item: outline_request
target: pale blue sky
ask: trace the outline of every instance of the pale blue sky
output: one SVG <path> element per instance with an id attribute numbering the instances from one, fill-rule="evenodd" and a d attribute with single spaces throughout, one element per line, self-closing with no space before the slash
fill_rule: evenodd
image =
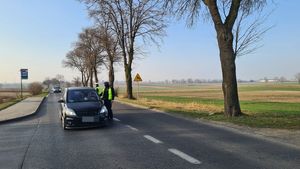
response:
<path id="1" fill-rule="evenodd" d="M 67 80 L 72 80 L 72 78 L 79 75 L 78 72 L 63 68 L 61 63 L 64 58 L 66 53 L 72 48 L 71 44 L 77 40 L 77 34 L 85 27 L 91 24 L 86 11 L 84 5 L 75 0 L 1 0 L 0 11 L 0 83 L 7 82 L 19 82 L 19 68 L 29 68 L 29 78 L 28 82 L 35 81 L 42 81 L 47 77 L 53 77 L 57 74 L 63 74 Z M 135 60 L 133 72 L 133 76 L 139 71 L 144 81 L 152 80 L 152 81 L 188 78 L 211 79 L 221 79 L 221 75 L 217 44 L 215 38 L 215 33 L 211 24 L 199 22 L 198 25 L 190 29 L 186 28 L 184 21 L 176 21 L 169 26 L 164 42 L 159 49 L 154 46 L 146 48 L 147 54 L 143 59 Z M 287 78 L 292 79 L 296 73 L 300 72 L 300 59 L 299 55 L 300 33 L 299 27 L 300 23 L 298 8 L 300 5 L 300 1 L 292 0 L 285 0 L 278 3 L 275 10 L 268 21 L 269 25 L 273 24 L 276 26 L 266 34 L 262 42 L 265 45 L 253 54 L 241 57 L 237 59 L 237 73 L 238 79 L 250 80 L 251 79 L 260 79 L 266 77 L 270 78 L 283 76 Z M 124 80 L 123 66 L 117 66 L 116 80 Z M 101 79 L 106 80 L 108 76 L 103 72 L 100 76 Z"/>

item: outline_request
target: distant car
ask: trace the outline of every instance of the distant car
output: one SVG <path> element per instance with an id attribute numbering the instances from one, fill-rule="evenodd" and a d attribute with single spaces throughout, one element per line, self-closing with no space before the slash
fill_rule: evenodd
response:
<path id="1" fill-rule="evenodd" d="M 55 86 L 52 88 L 52 92 L 55 93 L 61 93 L 62 89 L 61 91 L 61 87 L 57 86 Z"/>
<path id="2" fill-rule="evenodd" d="M 108 112 L 106 108 L 98 96 L 97 92 L 94 88 L 84 87 L 74 87 L 70 88 L 65 88 L 63 96 L 58 102 L 62 104 L 60 104 L 60 114 L 61 122 L 63 129 L 80 127 L 101 126 L 106 124 Z"/>

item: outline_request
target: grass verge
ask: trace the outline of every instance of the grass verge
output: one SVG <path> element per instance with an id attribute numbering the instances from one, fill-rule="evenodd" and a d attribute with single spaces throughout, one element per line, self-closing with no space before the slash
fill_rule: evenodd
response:
<path id="1" fill-rule="evenodd" d="M 216 121 L 227 122 L 239 125 L 252 127 L 263 128 L 291 129 L 300 129 L 300 105 L 296 103 L 284 103 L 245 101 L 241 101 L 241 106 L 245 114 L 241 116 L 237 117 L 227 117 L 222 113 L 223 109 L 223 101 L 221 100 L 192 98 L 172 97 L 158 97 L 153 96 L 135 100 L 130 100 L 123 98 L 118 98 L 120 101 L 144 106 L 160 110 L 171 113 L 174 113 L 189 117 Z"/>
<path id="2" fill-rule="evenodd" d="M 45 97 L 50 93 L 48 92 L 42 92 L 41 94 L 37 95 L 34 96 L 36 97 Z"/>
<path id="3" fill-rule="evenodd" d="M 30 96 L 26 96 L 24 97 L 22 98 L 24 99 L 18 98 L 12 99 L 3 103 L 0 103 L 0 111 L 9 107 L 27 98 L 28 97 Z M 38 95 L 33 96 L 35 97 L 44 97 L 48 95 L 48 92 L 44 92 Z"/>
<path id="4" fill-rule="evenodd" d="M 21 99 L 15 99 L 11 100 L 7 102 L 1 103 L 0 106 L 0 111 L 9 107 L 23 100 Z"/>

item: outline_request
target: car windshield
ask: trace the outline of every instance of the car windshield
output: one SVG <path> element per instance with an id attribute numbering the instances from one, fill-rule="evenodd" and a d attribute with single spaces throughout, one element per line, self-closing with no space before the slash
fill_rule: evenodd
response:
<path id="1" fill-rule="evenodd" d="M 71 103 L 78 102 L 94 102 L 99 101 L 98 95 L 97 94 L 95 90 L 69 90 L 68 93 L 67 98 L 67 102 Z"/>

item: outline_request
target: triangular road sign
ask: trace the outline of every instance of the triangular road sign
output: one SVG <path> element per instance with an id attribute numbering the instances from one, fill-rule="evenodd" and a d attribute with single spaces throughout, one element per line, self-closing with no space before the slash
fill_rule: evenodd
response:
<path id="1" fill-rule="evenodd" d="M 139 73 L 137 73 L 134 79 L 135 82 L 141 82 L 142 80 L 141 75 L 140 77 Z"/>

